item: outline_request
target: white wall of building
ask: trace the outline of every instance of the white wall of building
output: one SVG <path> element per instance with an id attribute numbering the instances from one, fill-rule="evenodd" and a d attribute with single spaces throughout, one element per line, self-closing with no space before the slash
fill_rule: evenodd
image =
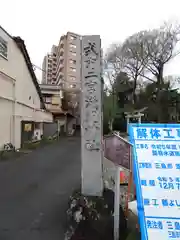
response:
<path id="1" fill-rule="evenodd" d="M 16 148 L 20 148 L 21 138 L 21 121 L 24 120 L 38 122 L 52 122 L 52 116 L 50 113 L 40 109 L 41 105 L 39 96 L 29 71 L 22 53 L 15 42 L 4 30 L 0 28 L 0 37 L 4 39 L 7 43 L 7 58 L 3 57 L 0 51 L 0 148 L 6 143 L 11 142 Z"/>

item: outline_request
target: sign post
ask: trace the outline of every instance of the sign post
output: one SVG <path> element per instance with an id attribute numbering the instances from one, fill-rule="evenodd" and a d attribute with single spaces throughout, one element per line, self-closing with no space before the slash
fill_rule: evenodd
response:
<path id="1" fill-rule="evenodd" d="M 130 140 L 133 145 L 134 145 L 133 154 L 134 159 L 133 164 L 137 198 L 138 214 L 140 222 L 141 234 L 141 240 L 152 240 L 156 239 L 160 240 L 175 239 L 180 239 L 180 124 L 130 124 L 129 128 Z"/>
<path id="2" fill-rule="evenodd" d="M 103 183 L 102 178 L 102 160 L 103 156 L 102 139 L 102 101 L 101 103 L 102 95 L 101 70 L 101 43 L 100 36 L 95 35 L 93 36 L 82 36 L 82 57 L 81 61 L 82 75 L 82 81 L 81 104 L 81 162 L 82 160 L 81 169 L 81 180 L 82 194 L 86 195 L 97 196 L 102 196 Z"/>
<path id="3" fill-rule="evenodd" d="M 104 154 L 105 158 L 106 158 L 115 164 L 114 183 L 115 183 L 114 190 L 114 236 L 114 240 L 118 240 L 119 238 L 119 224 L 120 218 L 119 213 L 120 213 L 119 209 L 120 205 L 120 194 L 124 192 L 123 191 L 120 187 L 120 177 L 122 170 L 122 169 L 126 169 L 126 171 L 131 171 L 131 149 L 132 145 L 126 140 L 120 136 L 116 134 L 114 134 L 104 139 Z"/>
<path id="4" fill-rule="evenodd" d="M 120 203 L 120 174 L 121 170 L 120 167 L 117 166 L 116 168 L 115 175 L 115 183 L 114 200 L 114 240 L 119 240 L 119 220 L 120 218 L 119 213 L 120 213 L 119 209 Z"/>

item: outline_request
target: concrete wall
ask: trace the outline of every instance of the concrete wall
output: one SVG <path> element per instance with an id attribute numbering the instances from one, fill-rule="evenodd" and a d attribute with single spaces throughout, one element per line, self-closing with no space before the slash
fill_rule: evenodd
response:
<path id="1" fill-rule="evenodd" d="M 21 138 L 21 121 L 24 120 L 39 122 L 48 121 L 52 121 L 52 114 L 45 112 L 40 109 L 40 99 L 35 86 L 33 82 L 25 61 L 23 56 L 20 50 L 17 46 L 13 39 L 0 27 L 0 35 L 7 43 L 7 58 L 1 55 L 0 56 L 0 131 L 0 149 L 6 143 L 11 142 L 16 148 L 20 148 Z"/>
<path id="2" fill-rule="evenodd" d="M 12 78 L 17 82 L 16 85 L 15 93 L 17 100 L 18 101 L 28 105 L 32 107 L 40 108 L 40 99 L 37 92 L 29 72 L 27 68 L 26 63 L 22 54 L 20 50 L 17 46 L 13 39 L 11 38 L 0 28 L 0 36 L 7 42 L 8 46 L 8 51 L 7 60 L 0 56 L 0 71 Z M 12 88 L 9 90 L 7 87 L 6 89 L 3 85 L 3 91 L 6 96 L 10 94 L 11 93 L 8 92 L 12 90 Z"/>
<path id="3" fill-rule="evenodd" d="M 0 150 L 2 145 L 3 146 L 5 143 L 9 143 L 12 138 L 13 141 L 13 119 L 12 115 L 13 103 L 4 99 L 0 98 Z M 2 110 L 3 108 L 3 112 Z"/>

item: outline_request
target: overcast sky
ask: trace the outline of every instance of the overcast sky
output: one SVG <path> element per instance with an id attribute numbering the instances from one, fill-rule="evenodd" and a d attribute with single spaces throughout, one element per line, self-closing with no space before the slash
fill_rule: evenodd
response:
<path id="1" fill-rule="evenodd" d="M 69 31 L 83 35 L 90 34 L 97 34 L 101 35 L 103 47 L 105 48 L 113 42 L 122 41 L 131 34 L 141 30 L 159 26 L 164 20 L 175 19 L 180 20 L 180 0 L 113 0 L 109 1 L 99 0 L 92 0 L 88 1 L 84 0 L 29 0 L 7 0 L 1 2 L 0 25 L 13 36 L 19 36 L 24 39 L 33 64 L 37 65 L 41 67 L 43 57 L 51 48 L 52 44 L 57 44 L 61 35 Z M 166 69 L 166 74 L 180 74 L 180 57 L 170 63 Z M 38 78 L 40 78 L 41 73 L 37 71 Z"/>

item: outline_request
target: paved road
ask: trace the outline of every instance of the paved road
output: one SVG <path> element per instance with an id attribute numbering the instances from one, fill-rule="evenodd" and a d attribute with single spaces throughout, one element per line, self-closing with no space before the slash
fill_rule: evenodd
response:
<path id="1" fill-rule="evenodd" d="M 63 240 L 64 236 L 65 222 L 65 209 L 67 206 L 67 200 L 73 189 L 80 186 L 80 139 L 72 140 L 64 140 L 60 140 L 60 142 L 32 152 L 14 161 L 2 162 L 0 164 L 0 240 Z"/>

